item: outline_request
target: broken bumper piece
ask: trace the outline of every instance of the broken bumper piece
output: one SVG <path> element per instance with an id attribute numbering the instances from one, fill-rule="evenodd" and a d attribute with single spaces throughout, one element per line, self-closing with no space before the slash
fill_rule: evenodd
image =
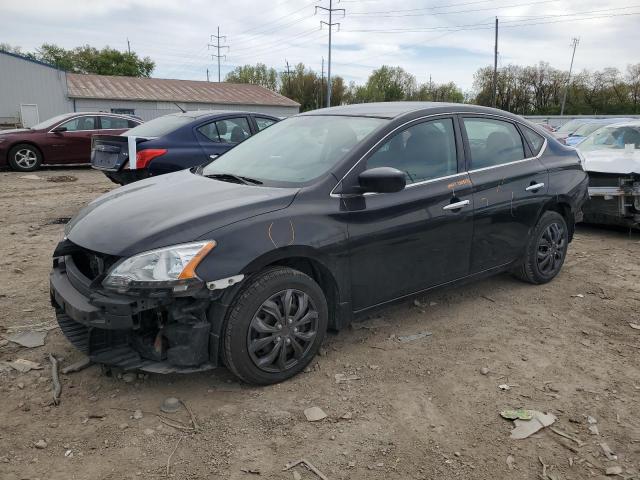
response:
<path id="1" fill-rule="evenodd" d="M 54 258 L 54 266 L 50 276 L 50 295 L 61 330 L 74 346 L 89 356 L 93 362 L 115 366 L 128 370 L 136 369 L 158 373 L 182 372 L 186 373 L 211 369 L 217 367 L 217 338 L 212 335 L 206 312 L 211 298 L 177 297 L 166 291 L 152 291 L 147 295 L 137 297 L 102 293 L 75 263 L 72 255 Z"/>
<path id="2" fill-rule="evenodd" d="M 583 206 L 584 218 L 585 222 L 640 228 L 640 175 L 635 174 L 621 175 L 589 172 L 589 201 Z"/>

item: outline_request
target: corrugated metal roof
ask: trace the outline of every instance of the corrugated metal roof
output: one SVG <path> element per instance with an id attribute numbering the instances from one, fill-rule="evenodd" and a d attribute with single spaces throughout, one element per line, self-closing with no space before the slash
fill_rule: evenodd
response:
<path id="1" fill-rule="evenodd" d="M 85 98 L 119 100 L 180 102 L 221 104 L 289 106 L 293 107 L 300 106 L 297 102 L 261 86 L 248 84 L 218 83 L 201 81 L 146 78 L 67 73 L 67 78 L 69 98 Z"/>

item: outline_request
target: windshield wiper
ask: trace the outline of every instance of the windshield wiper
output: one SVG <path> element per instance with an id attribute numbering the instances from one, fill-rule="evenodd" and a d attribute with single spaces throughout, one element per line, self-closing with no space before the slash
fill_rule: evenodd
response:
<path id="1" fill-rule="evenodd" d="M 237 183 L 242 184 L 262 184 L 262 182 L 258 180 L 248 177 L 235 175 L 227 173 L 218 173 L 206 175 L 207 178 L 212 178 L 217 179 L 223 181 L 228 181 Z"/>

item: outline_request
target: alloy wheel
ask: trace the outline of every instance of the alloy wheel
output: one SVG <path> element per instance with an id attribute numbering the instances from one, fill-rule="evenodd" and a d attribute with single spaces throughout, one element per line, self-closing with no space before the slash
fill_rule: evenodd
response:
<path id="1" fill-rule="evenodd" d="M 250 357 L 256 366 L 262 370 L 274 373 L 283 372 L 297 365 L 305 356 L 311 348 L 318 332 L 318 312 L 310 296 L 301 291 L 293 289 L 287 289 L 273 295 L 262 304 L 254 315 L 249 327 L 247 337 L 247 346 Z"/>
<path id="2" fill-rule="evenodd" d="M 32 168 L 36 165 L 37 161 L 37 157 L 36 152 L 30 149 L 25 148 L 17 151 L 14 157 L 16 164 L 23 168 L 28 169 Z"/>
<path id="3" fill-rule="evenodd" d="M 557 223 L 552 223 L 545 228 L 540 238 L 537 247 L 537 263 L 539 271 L 544 275 L 552 275 L 561 267 L 565 253 L 566 245 L 566 241 L 564 233 L 564 227 Z"/>

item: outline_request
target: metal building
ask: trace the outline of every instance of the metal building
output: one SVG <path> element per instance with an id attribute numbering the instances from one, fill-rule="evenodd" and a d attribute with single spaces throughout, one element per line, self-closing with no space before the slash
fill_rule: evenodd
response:
<path id="1" fill-rule="evenodd" d="M 24 125 L 28 127 L 54 116 L 72 111 L 72 103 L 69 99 L 67 89 L 67 77 L 65 72 L 50 65 L 11 53 L 0 51 L 0 125 L 13 126 Z"/>
<path id="2" fill-rule="evenodd" d="M 92 111 L 131 114 L 148 120 L 170 113 L 186 110 L 219 110 L 223 109 L 253 111 L 284 117 L 297 114 L 300 106 L 297 102 L 258 85 L 222 83 L 199 81 L 78 74 L 68 73 L 44 63 L 16 54 L 0 51 L 0 127 L 31 126 L 61 113 Z"/>

